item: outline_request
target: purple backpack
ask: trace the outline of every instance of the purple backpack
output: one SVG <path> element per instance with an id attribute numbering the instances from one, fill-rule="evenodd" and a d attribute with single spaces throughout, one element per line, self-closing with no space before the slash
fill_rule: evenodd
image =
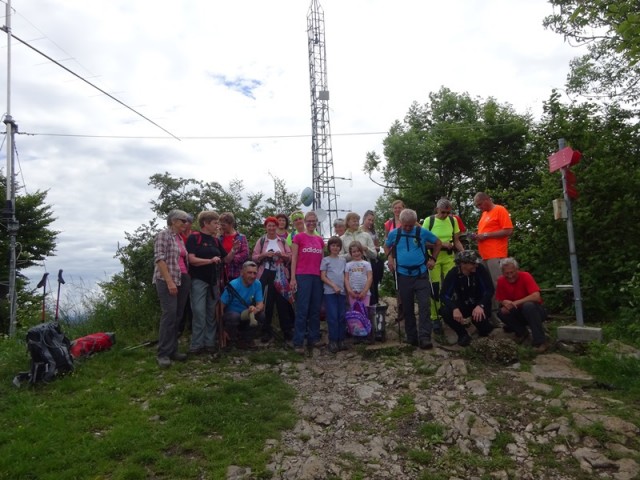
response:
<path id="1" fill-rule="evenodd" d="M 345 316 L 348 331 L 350 335 L 358 337 L 367 337 L 371 332 L 372 326 L 366 312 L 366 307 L 362 301 L 356 301 L 353 305 L 352 310 L 348 311 Z"/>

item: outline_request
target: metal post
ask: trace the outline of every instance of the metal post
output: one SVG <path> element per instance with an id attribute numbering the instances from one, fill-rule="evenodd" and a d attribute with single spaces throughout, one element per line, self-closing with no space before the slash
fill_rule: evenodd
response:
<path id="1" fill-rule="evenodd" d="M 9 277 L 8 281 L 9 285 L 8 295 L 9 309 L 9 336 L 14 337 L 16 333 L 16 301 L 17 297 L 16 292 L 16 239 L 18 228 L 18 223 L 15 216 L 15 202 L 14 147 L 14 137 L 17 127 L 11 115 L 11 17 L 12 11 L 11 0 L 8 0 L 6 6 L 7 57 L 8 55 L 7 68 L 7 112 L 4 119 L 6 127 L 7 157 L 6 182 L 6 201 L 4 214 L 9 238 Z"/>
<path id="2" fill-rule="evenodd" d="M 567 227 L 569 247 L 570 263 L 573 288 L 576 317 L 577 325 L 581 327 L 584 326 L 580 283 L 578 263 L 575 244 L 572 214 L 572 208 L 571 199 L 568 194 L 567 189 L 566 171 L 570 166 L 566 166 L 561 169 L 562 175 L 562 181 L 564 198 L 567 209 Z M 560 150 L 565 148 L 565 138 L 559 138 L 558 145 Z"/>

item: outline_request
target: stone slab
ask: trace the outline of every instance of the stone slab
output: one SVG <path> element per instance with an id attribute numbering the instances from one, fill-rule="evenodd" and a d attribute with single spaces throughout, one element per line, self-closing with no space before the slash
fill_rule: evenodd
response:
<path id="1" fill-rule="evenodd" d="M 574 326 L 562 326 L 557 329 L 557 341 L 565 341 L 579 343 L 586 343 L 594 341 L 602 342 L 602 329 L 596 327 Z"/>

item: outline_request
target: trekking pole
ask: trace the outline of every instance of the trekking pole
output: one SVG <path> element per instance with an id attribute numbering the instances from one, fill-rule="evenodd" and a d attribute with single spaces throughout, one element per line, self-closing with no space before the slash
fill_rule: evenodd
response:
<path id="1" fill-rule="evenodd" d="M 58 280 L 57 299 L 56 303 L 55 320 L 56 324 L 58 321 L 59 315 L 58 317 L 59 311 L 59 303 L 61 287 L 62 284 L 66 284 L 62 276 L 63 271 L 61 268 L 58 273 Z"/>
<path id="2" fill-rule="evenodd" d="M 397 268 L 395 268 L 393 272 L 394 276 L 396 293 L 397 302 L 396 311 L 399 313 L 401 305 L 400 304 L 400 300 L 398 292 L 398 285 Z M 401 325 L 399 320 L 400 319 L 396 318 L 396 322 L 398 326 L 398 338 L 401 342 L 402 338 Z"/>
<path id="3" fill-rule="evenodd" d="M 218 343 L 221 350 L 227 347 L 228 341 L 230 339 L 225 329 L 224 320 L 224 312 L 221 301 L 221 297 L 224 290 L 222 279 L 219 276 L 218 281 L 218 286 L 220 294 L 220 297 L 216 303 L 215 310 L 215 319 L 217 323 L 218 337 Z"/>
<path id="4" fill-rule="evenodd" d="M 149 340 L 136 345 L 126 347 L 121 350 L 127 351 L 134 350 L 135 350 L 143 347 L 156 345 L 158 342 L 158 340 Z"/>
<path id="5" fill-rule="evenodd" d="M 37 284 L 37 288 L 43 288 L 43 296 L 42 315 L 42 322 L 46 321 L 45 320 L 45 310 L 46 288 L 46 284 L 49 273 L 48 272 L 43 274 L 43 276 L 39 283 Z"/>

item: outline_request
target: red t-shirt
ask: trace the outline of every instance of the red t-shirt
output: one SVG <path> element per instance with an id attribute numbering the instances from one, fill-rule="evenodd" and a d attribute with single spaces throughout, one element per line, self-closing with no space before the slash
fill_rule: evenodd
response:
<path id="1" fill-rule="evenodd" d="M 460 234 L 464 234 L 467 230 L 465 225 L 460 216 L 456 214 L 453 215 L 453 216 L 457 221 L 459 227 L 460 233 Z"/>
<path id="2" fill-rule="evenodd" d="M 385 231 L 387 234 L 389 233 L 396 228 L 400 227 L 399 221 L 396 225 L 395 218 L 390 218 L 384 223 L 384 227 Z"/>
<path id="3" fill-rule="evenodd" d="M 530 273 L 522 271 L 518 271 L 518 276 L 515 283 L 509 283 L 504 276 L 500 276 L 497 281 L 497 285 L 495 295 L 496 301 L 501 301 L 505 300 L 516 301 L 536 292 L 540 292 L 540 289 L 536 282 Z"/>

